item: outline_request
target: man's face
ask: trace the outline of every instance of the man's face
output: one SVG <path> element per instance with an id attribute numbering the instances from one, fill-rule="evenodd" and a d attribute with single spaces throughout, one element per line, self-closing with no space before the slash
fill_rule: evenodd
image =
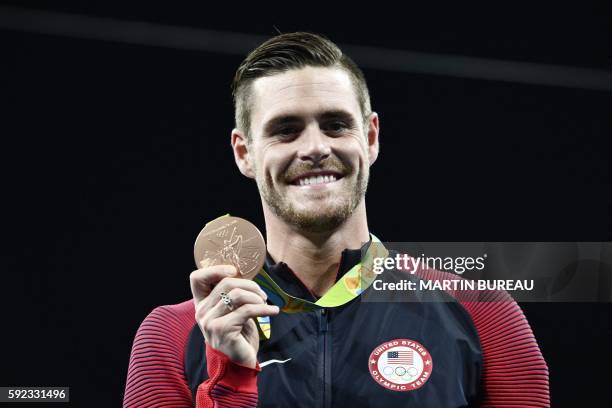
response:
<path id="1" fill-rule="evenodd" d="M 248 147 L 248 154 L 256 182 L 265 205 L 285 222 L 306 231 L 315 232 L 329 231 L 338 227 L 349 217 L 364 198 L 369 178 L 369 167 L 376 157 L 378 149 L 378 119 L 374 113 L 365 124 L 349 74 L 338 68 L 308 67 L 258 79 L 253 84 L 251 103 L 251 143 Z"/>

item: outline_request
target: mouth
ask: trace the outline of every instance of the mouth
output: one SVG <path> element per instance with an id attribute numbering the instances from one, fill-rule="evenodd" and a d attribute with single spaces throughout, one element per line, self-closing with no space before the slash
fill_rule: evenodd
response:
<path id="1" fill-rule="evenodd" d="M 310 186 L 319 185 L 330 184 L 334 183 L 343 178 L 343 175 L 337 172 L 331 171 L 322 171 L 318 172 L 311 172 L 305 173 L 293 179 L 290 183 L 292 185 L 304 187 L 305 186 Z"/>

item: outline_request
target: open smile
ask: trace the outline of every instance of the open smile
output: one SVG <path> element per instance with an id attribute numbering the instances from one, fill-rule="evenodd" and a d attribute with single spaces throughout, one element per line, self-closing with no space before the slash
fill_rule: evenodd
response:
<path id="1" fill-rule="evenodd" d="M 312 172 L 306 173 L 292 180 L 290 184 L 302 187 L 320 185 L 330 184 L 334 183 L 344 177 L 339 173 L 331 171 L 324 171 L 322 172 Z"/>

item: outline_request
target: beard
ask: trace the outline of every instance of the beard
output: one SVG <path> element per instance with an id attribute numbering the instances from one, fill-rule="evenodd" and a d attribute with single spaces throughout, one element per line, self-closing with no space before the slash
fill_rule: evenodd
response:
<path id="1" fill-rule="evenodd" d="M 344 176 L 335 182 L 343 183 L 342 189 L 331 196 L 330 192 L 324 192 L 330 197 L 325 197 L 325 204 L 320 206 L 310 205 L 297 207 L 295 201 L 289 198 L 287 194 L 283 195 L 276 187 L 270 174 L 256 177 L 256 182 L 261 196 L 271 211 L 289 225 L 293 225 L 300 230 L 313 233 L 321 233 L 334 230 L 341 226 L 353 213 L 365 196 L 369 179 L 369 169 L 363 170 L 359 169 L 356 174 L 352 169 L 337 158 L 332 156 L 320 162 L 318 166 L 299 164 L 289 168 L 286 172 L 285 181 L 292 180 L 297 176 L 306 172 L 315 170 L 322 171 L 336 171 Z M 256 169 L 255 174 L 259 174 Z"/>

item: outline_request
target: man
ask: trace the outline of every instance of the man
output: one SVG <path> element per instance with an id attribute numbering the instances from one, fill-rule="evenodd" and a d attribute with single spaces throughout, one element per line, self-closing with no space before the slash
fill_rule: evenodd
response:
<path id="1" fill-rule="evenodd" d="M 157 308 L 142 322 L 133 345 L 123 407 L 218 407 L 291 406 L 295 407 L 372 406 L 453 407 L 476 406 L 549 406 L 547 368 L 531 330 L 517 304 L 496 293 L 485 303 L 440 290 L 434 302 L 363 302 L 360 295 L 342 304 L 302 313 L 279 313 L 279 308 L 267 302 L 267 295 L 254 281 L 237 278 L 234 266 L 223 265 L 200 268 L 189 276 L 194 300 Z M 379 117 L 371 108 L 367 85 L 361 71 L 335 44 L 315 34 L 295 33 L 276 36 L 252 51 L 238 68 L 233 85 L 237 125 L 230 135 L 234 158 L 242 174 L 257 181 L 266 223 L 267 258 L 264 269 L 287 294 L 312 302 L 325 298 L 330 289 L 345 283 L 375 239 L 369 232 L 364 199 L 371 167 L 379 153 Z M 272 338 L 260 341 L 255 318 L 271 316 Z M 449 279 L 446 273 L 422 269 L 413 279 Z M 400 280 L 402 271 L 384 272 L 386 280 Z"/>

